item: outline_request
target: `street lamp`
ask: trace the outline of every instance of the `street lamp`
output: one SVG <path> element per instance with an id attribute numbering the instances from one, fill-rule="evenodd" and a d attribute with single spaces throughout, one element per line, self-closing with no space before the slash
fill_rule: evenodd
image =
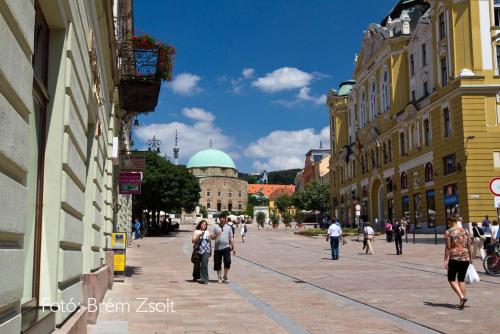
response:
<path id="1" fill-rule="evenodd" d="M 160 153 L 160 147 L 161 141 L 155 138 L 155 135 L 153 135 L 153 138 L 149 140 L 148 141 L 149 148 L 147 149 L 150 151 L 155 151 L 159 153 Z"/>

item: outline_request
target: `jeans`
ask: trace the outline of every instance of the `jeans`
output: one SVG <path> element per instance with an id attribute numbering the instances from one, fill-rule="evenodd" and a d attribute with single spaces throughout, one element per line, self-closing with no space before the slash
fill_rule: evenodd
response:
<path id="1" fill-rule="evenodd" d="M 395 239 L 395 243 L 397 254 L 398 255 L 402 254 L 402 237 L 400 236 L 396 236 Z"/>
<path id="2" fill-rule="evenodd" d="M 330 242 L 332 255 L 332 259 L 338 259 L 339 257 L 339 244 L 340 238 L 338 237 L 330 237 Z"/>
<path id="3" fill-rule="evenodd" d="M 209 277 L 208 276 L 208 263 L 210 255 L 211 254 L 207 252 L 207 253 L 202 254 L 200 258 L 200 262 L 194 263 L 193 268 L 193 279 L 199 279 L 204 282 L 208 282 Z"/>

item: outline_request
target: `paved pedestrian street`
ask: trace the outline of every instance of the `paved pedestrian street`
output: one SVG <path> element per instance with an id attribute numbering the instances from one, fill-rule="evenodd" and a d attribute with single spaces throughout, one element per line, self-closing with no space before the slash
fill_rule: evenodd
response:
<path id="1" fill-rule="evenodd" d="M 375 255 L 365 255 L 361 250 L 362 244 L 353 237 L 341 248 L 339 261 L 330 260 L 329 244 L 323 239 L 296 235 L 291 230 L 257 230 L 250 225 L 246 243 L 237 243 L 237 256 L 233 256 L 229 284 L 217 284 L 211 257 L 210 264 L 210 282 L 207 286 L 191 282 L 190 243 L 191 231 L 182 231 L 171 237 L 144 238 L 127 250 L 127 275 L 124 282 L 116 282 L 105 298 L 107 310 L 102 307 L 97 324 L 88 326 L 91 333 L 259 333 L 452 333 L 458 330 L 479 333 L 498 333 L 498 318 L 500 279 L 483 274 L 482 264 L 478 259 L 475 263 L 481 277 L 482 282 L 468 287 L 468 302 L 464 310 L 456 310 L 455 305 L 459 301 L 448 285 L 443 264 L 443 244 L 435 245 L 433 236 L 417 237 L 417 243 L 403 243 L 403 256 L 395 255 L 394 244 L 386 242 L 381 235 L 374 243 Z M 129 310 L 119 309 L 113 305 L 131 305 Z"/>

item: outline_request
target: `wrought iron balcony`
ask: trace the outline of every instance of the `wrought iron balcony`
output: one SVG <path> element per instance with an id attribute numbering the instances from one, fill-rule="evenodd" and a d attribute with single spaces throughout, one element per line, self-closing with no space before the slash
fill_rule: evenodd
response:
<path id="1" fill-rule="evenodd" d="M 162 54 L 162 49 L 157 47 L 149 48 L 141 48 L 135 45 L 131 42 L 120 42 L 119 53 L 119 59 L 120 83 L 119 87 L 120 105 L 121 108 L 131 113 L 149 112 L 154 111 L 158 101 L 163 71 L 165 55 Z"/>

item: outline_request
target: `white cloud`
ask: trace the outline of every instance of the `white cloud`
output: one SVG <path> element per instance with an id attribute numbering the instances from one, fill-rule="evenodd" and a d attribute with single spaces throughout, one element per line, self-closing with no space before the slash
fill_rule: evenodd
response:
<path id="1" fill-rule="evenodd" d="M 310 87 L 302 87 L 299 91 L 295 96 L 295 99 L 291 100 L 276 100 L 275 102 L 290 108 L 299 104 L 310 102 L 317 106 L 324 106 L 327 98 L 325 94 L 318 96 L 309 95 L 311 90 Z"/>
<path id="2" fill-rule="evenodd" d="M 265 92 L 269 92 L 272 93 L 284 90 L 296 89 L 308 86 L 313 79 L 314 75 L 300 70 L 296 68 L 290 67 L 282 67 L 270 73 L 268 73 L 263 77 L 259 78 L 252 83 L 252 86 L 254 86 Z"/>
<path id="3" fill-rule="evenodd" d="M 174 77 L 173 81 L 168 84 L 174 93 L 182 95 L 192 95 L 200 92 L 203 90 L 198 86 L 198 82 L 203 79 L 202 77 L 189 73 L 181 73 Z"/>
<path id="4" fill-rule="evenodd" d="M 282 130 L 276 130 L 248 145 L 244 152 L 245 157 L 255 158 L 252 167 L 257 171 L 268 170 L 279 170 L 295 168 L 302 168 L 304 165 L 305 155 L 310 149 L 319 147 L 321 140 L 326 148 L 329 142 L 329 127 L 325 127 L 319 132 L 315 132 L 315 130 L 310 128 L 306 129 L 288 131 Z"/>
<path id="5" fill-rule="evenodd" d="M 183 108 L 182 110 L 182 114 L 187 117 L 193 120 L 203 122 L 212 122 L 215 120 L 215 116 L 210 112 L 203 110 L 205 109 L 199 108 L 194 107 L 192 108 Z"/>
<path id="6" fill-rule="evenodd" d="M 174 145 L 175 135 L 175 130 L 178 129 L 179 143 L 180 151 L 179 158 L 181 164 L 186 164 L 190 157 L 200 150 L 209 148 L 210 138 L 213 142 L 213 147 L 224 151 L 234 158 L 240 157 L 234 151 L 234 139 L 224 134 L 221 129 L 211 122 L 198 122 L 192 125 L 187 124 L 180 122 L 173 122 L 171 123 L 155 123 L 143 126 L 136 130 L 135 134 L 142 144 L 139 149 L 147 150 L 147 141 L 154 136 L 161 141 L 160 148 L 162 156 L 164 154 L 170 157 L 174 155 L 172 151 Z"/>
<path id="7" fill-rule="evenodd" d="M 246 79 L 251 78 L 254 74 L 255 72 L 253 68 L 244 68 L 242 71 L 242 76 Z"/>

